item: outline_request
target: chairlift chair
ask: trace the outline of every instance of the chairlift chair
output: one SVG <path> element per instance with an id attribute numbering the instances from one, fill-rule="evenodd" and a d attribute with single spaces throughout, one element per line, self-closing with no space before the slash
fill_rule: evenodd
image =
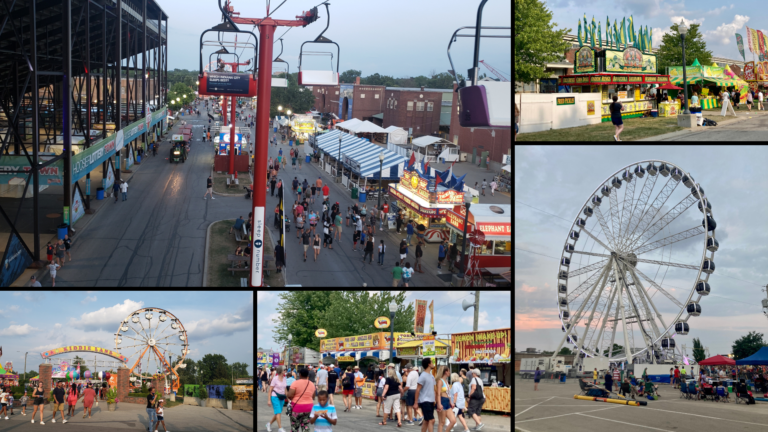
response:
<path id="1" fill-rule="evenodd" d="M 300 49 L 299 64 L 298 84 L 306 86 L 321 85 L 339 85 L 339 66 L 340 48 L 337 43 L 323 36 L 323 35 L 330 25 L 329 5 L 327 2 L 322 4 L 326 7 L 327 15 L 327 24 L 325 29 L 312 41 L 307 41 L 302 44 Z M 302 60 L 305 55 L 331 55 L 331 67 L 333 67 L 332 62 L 333 52 L 327 52 L 304 51 L 304 45 L 309 43 L 323 43 L 336 45 L 337 49 L 337 61 L 335 73 L 333 70 L 328 71 L 320 70 L 306 70 L 302 69 Z M 314 15 L 315 19 L 317 15 L 317 8 L 315 7 L 309 13 Z"/>
<path id="2" fill-rule="evenodd" d="M 218 71 L 203 71 L 203 46 L 221 46 L 225 51 L 213 54 L 227 54 L 226 46 L 235 46 L 233 42 L 219 41 L 204 41 L 204 37 L 208 32 L 237 33 L 243 33 L 253 36 L 255 42 L 240 42 L 241 46 L 253 45 L 254 52 L 252 61 L 254 65 L 257 59 L 258 37 L 251 31 L 240 30 L 219 5 L 226 22 L 224 22 L 204 31 L 201 35 L 200 40 L 199 75 L 199 85 L 198 94 L 212 96 L 252 97 L 257 95 L 257 75 L 254 67 L 252 74 Z"/>
<path id="3" fill-rule="evenodd" d="M 507 36 L 497 35 L 481 35 L 481 29 L 511 30 L 511 27 L 481 27 L 483 9 L 488 0 L 482 0 L 478 9 L 476 27 L 461 27 L 455 31 L 448 46 L 448 55 L 451 66 L 451 70 L 458 85 L 459 111 L 459 119 L 461 127 L 467 127 L 483 129 L 500 128 L 511 128 L 511 97 L 512 93 L 511 82 L 478 81 L 480 37 L 511 38 L 511 34 Z M 463 81 L 459 82 L 450 54 L 450 47 L 457 37 L 473 37 L 475 41 L 473 67 L 468 70 L 470 85 Z M 462 29 L 475 28 L 475 35 L 462 35 L 457 33 Z"/>
<path id="4" fill-rule="evenodd" d="M 282 38 L 279 40 L 281 44 L 281 50 L 280 52 L 273 61 L 273 70 L 271 80 L 271 87 L 279 87 L 286 88 L 288 85 L 288 81 L 287 77 L 290 73 L 289 63 L 279 57 L 283 51 L 283 42 Z M 275 70 L 275 63 L 281 63 L 285 65 L 285 70 Z M 278 74 L 283 73 L 283 78 L 275 77 L 276 71 Z"/>

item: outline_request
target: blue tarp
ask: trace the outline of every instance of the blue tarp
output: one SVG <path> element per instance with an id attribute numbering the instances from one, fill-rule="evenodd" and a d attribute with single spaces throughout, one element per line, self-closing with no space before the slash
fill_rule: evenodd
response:
<path id="1" fill-rule="evenodd" d="M 736 362 L 737 365 L 768 365 L 768 347 L 762 347 L 753 355 L 737 361 Z"/>

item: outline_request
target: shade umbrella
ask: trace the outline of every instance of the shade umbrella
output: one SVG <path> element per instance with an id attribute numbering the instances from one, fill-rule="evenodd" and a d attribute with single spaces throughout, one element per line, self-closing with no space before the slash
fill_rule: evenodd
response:
<path id="1" fill-rule="evenodd" d="M 739 365 L 768 365 L 768 347 L 763 347 L 751 356 L 736 361 L 735 363 Z"/>
<path id="2" fill-rule="evenodd" d="M 726 365 L 735 365 L 736 361 L 728 357 L 725 357 L 721 355 L 717 355 L 712 357 L 711 357 L 701 361 L 697 363 L 702 366 Z"/>
<path id="3" fill-rule="evenodd" d="M 666 83 L 668 84 L 662 85 L 664 86 L 659 87 L 659 89 L 664 90 L 682 90 L 682 88 L 680 87 L 678 87 L 672 84 Z"/>

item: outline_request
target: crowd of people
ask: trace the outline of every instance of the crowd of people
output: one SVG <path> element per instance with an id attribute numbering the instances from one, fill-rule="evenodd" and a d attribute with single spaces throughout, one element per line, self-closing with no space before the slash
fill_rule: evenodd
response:
<path id="1" fill-rule="evenodd" d="M 389 421 L 396 421 L 399 428 L 404 423 L 414 426 L 418 424 L 423 432 L 434 430 L 434 426 L 438 425 L 438 432 L 449 432 L 460 422 L 464 432 L 470 431 L 467 419 L 475 420 L 475 432 L 484 428 L 480 415 L 485 401 L 484 388 L 479 369 L 470 364 L 469 371 L 463 369 L 458 373 L 452 373 L 446 365 L 440 365 L 433 376 L 434 365 L 431 358 L 424 358 L 419 368 L 407 363 L 399 372 L 395 364 L 390 363 L 385 370 L 374 371 L 369 369 L 368 378 L 373 380 L 375 387 L 376 418 L 381 418 L 377 425 L 384 426 Z M 308 432 L 310 423 L 315 425 L 315 431 L 330 432 L 339 419 L 332 397 L 341 393 L 345 412 L 364 409 L 362 401 L 363 388 L 366 378 L 358 366 L 348 366 L 344 370 L 336 364 L 326 366 L 321 363 L 317 367 L 307 366 L 297 370 L 280 366 L 273 368 L 259 367 L 258 378 L 259 391 L 268 394 L 267 405 L 273 409 L 273 415 L 266 427 L 268 432 L 272 432 L 272 425 L 276 422 L 279 432 L 284 432 L 282 417 L 284 409 L 292 432 Z"/>

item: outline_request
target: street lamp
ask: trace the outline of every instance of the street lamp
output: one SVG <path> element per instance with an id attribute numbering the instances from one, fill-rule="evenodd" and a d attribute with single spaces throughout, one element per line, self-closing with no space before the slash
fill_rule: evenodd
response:
<path id="1" fill-rule="evenodd" d="M 377 207 L 380 211 L 381 207 L 382 184 L 382 169 L 384 158 L 385 160 L 384 152 L 382 151 L 379 156 L 380 165 L 379 180 L 378 205 Z"/>
<path id="2" fill-rule="evenodd" d="M 339 145 L 337 163 L 338 163 L 337 172 L 339 179 L 338 183 L 339 182 L 341 182 L 341 174 L 342 176 L 341 167 L 341 161 L 340 157 L 341 147 L 342 137 L 342 133 L 343 132 L 339 131 Z"/>
<path id="3" fill-rule="evenodd" d="M 282 112 L 283 108 L 280 104 L 277 109 L 278 109 L 279 112 Z"/>
<path id="4" fill-rule="evenodd" d="M 686 88 L 687 81 L 686 69 L 685 44 L 685 37 L 689 29 L 686 25 L 682 19 L 678 27 L 678 31 L 680 34 L 682 42 L 683 64 L 683 80 L 684 102 L 684 109 L 683 114 L 691 114 L 688 108 L 687 87 Z"/>
<path id="5" fill-rule="evenodd" d="M 289 108 L 286 113 L 289 117 L 291 115 L 291 111 Z"/>
<path id="6" fill-rule="evenodd" d="M 196 85 L 199 85 L 199 81 L 196 81 Z"/>
<path id="7" fill-rule="evenodd" d="M 394 363 L 394 356 L 393 345 L 394 339 L 393 335 L 394 327 L 394 321 L 395 313 L 397 310 L 397 305 L 394 301 L 389 304 L 390 316 L 391 321 L 390 326 L 390 332 L 391 330 L 390 339 L 390 363 Z"/>

